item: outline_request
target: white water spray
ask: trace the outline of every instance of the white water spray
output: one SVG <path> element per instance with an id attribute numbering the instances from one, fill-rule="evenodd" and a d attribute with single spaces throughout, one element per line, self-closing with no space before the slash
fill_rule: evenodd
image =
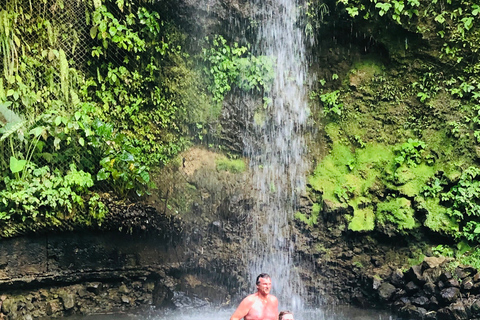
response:
<path id="1" fill-rule="evenodd" d="M 304 85 L 307 76 L 304 37 L 299 21 L 301 17 L 301 0 L 257 0 L 255 18 L 260 23 L 256 46 L 254 46 L 255 53 L 272 57 L 275 61 L 275 80 L 269 97 L 271 102 L 265 111 L 266 117 L 263 123 L 251 123 L 245 135 L 246 154 L 250 159 L 257 202 L 254 212 L 252 241 L 247 251 L 247 256 L 250 263 L 249 273 L 252 279 L 262 272 L 268 273 L 272 276 L 274 291 L 279 298 L 281 307 L 297 310 L 303 306 L 304 288 L 293 261 L 294 247 L 289 222 L 293 219 L 298 195 L 304 190 L 305 182 L 306 165 L 303 158 L 305 145 L 302 133 L 308 114 L 308 110 Z"/>

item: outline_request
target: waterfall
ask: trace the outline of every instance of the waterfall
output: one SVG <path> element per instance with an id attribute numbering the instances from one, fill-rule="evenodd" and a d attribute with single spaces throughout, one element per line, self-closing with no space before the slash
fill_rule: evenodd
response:
<path id="1" fill-rule="evenodd" d="M 273 285 L 273 291 L 279 299 L 281 308 L 300 309 L 303 304 L 304 291 L 302 283 L 293 261 L 294 247 L 289 223 L 293 218 L 296 208 L 296 200 L 305 187 L 306 164 L 304 160 L 305 143 L 302 133 L 308 114 L 308 110 L 304 85 L 307 77 L 307 66 L 305 54 L 304 33 L 299 22 L 302 15 L 302 0 L 257 0 L 255 8 L 255 21 L 259 23 L 257 40 L 254 49 L 255 53 L 272 57 L 275 61 L 275 78 L 266 109 L 261 111 L 265 116 L 264 122 L 253 121 L 249 124 L 244 136 L 245 152 L 250 161 L 253 178 L 255 196 L 257 203 L 252 217 L 253 223 L 252 239 L 247 250 L 247 259 L 250 263 L 249 270 L 250 277 L 254 279 L 260 273 L 265 272 L 271 274 Z"/>

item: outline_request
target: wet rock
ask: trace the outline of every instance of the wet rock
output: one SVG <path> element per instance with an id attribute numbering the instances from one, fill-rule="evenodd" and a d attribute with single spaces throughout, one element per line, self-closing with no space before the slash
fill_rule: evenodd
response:
<path id="1" fill-rule="evenodd" d="M 455 319 L 469 319 L 467 310 L 462 302 L 457 302 L 453 304 L 448 307 L 452 310 L 452 314 L 454 315 Z"/>
<path id="2" fill-rule="evenodd" d="M 60 292 L 59 295 L 65 309 L 65 310 L 69 310 L 73 308 L 75 305 L 75 298 L 74 294 L 66 292 Z"/>
<path id="3" fill-rule="evenodd" d="M 480 293 L 480 282 L 475 282 L 472 289 L 471 288 L 471 293 L 476 294 Z"/>
<path id="4" fill-rule="evenodd" d="M 407 305 L 411 304 L 409 299 L 406 297 L 401 297 L 401 298 L 394 301 L 393 304 L 393 308 L 398 312 L 400 312 L 401 309 Z"/>
<path id="5" fill-rule="evenodd" d="M 440 280 L 445 283 L 446 282 L 451 279 L 452 279 L 453 276 L 452 276 L 451 272 L 447 271 L 444 271 L 440 276 Z"/>
<path id="6" fill-rule="evenodd" d="M 403 272 L 399 269 L 394 269 L 396 270 L 392 271 L 390 278 L 392 280 L 390 280 L 392 284 L 398 287 L 403 286 L 405 282 L 404 280 L 404 276 Z"/>
<path id="7" fill-rule="evenodd" d="M 440 298 L 442 302 L 450 304 L 456 301 L 460 295 L 460 291 L 459 288 L 455 287 L 449 287 L 442 290 L 439 295 L 440 295 L 439 298 Z"/>
<path id="8" fill-rule="evenodd" d="M 426 282 L 423 287 L 424 292 L 431 295 L 435 294 L 436 290 L 436 285 L 432 282 Z"/>
<path id="9" fill-rule="evenodd" d="M 458 266 L 455 270 L 456 279 L 457 278 L 462 280 L 475 274 L 476 273 L 476 269 L 472 267 L 468 266 Z"/>
<path id="10" fill-rule="evenodd" d="M 471 305 L 470 309 L 473 316 L 480 316 L 480 299 L 476 299 Z"/>
<path id="11" fill-rule="evenodd" d="M 443 289 L 446 287 L 445 283 L 443 281 L 439 280 L 437 283 L 437 285 L 438 289 L 442 290 Z"/>
<path id="12" fill-rule="evenodd" d="M 414 265 L 416 266 L 412 266 L 407 272 L 406 275 L 407 279 L 416 283 L 417 284 L 422 284 L 422 286 L 425 282 L 425 279 L 422 274 L 422 266 L 420 265 Z"/>
<path id="13" fill-rule="evenodd" d="M 31 301 L 27 301 L 26 304 L 26 310 L 31 312 L 32 311 L 33 311 L 35 307 L 33 303 Z"/>
<path id="14" fill-rule="evenodd" d="M 473 281 L 475 282 L 479 282 L 480 280 L 480 272 L 477 272 L 473 277 Z"/>
<path id="15" fill-rule="evenodd" d="M 47 315 L 51 316 L 59 314 L 62 309 L 61 303 L 57 300 L 51 300 L 53 301 L 48 301 L 46 305 L 46 311 Z"/>
<path id="16" fill-rule="evenodd" d="M 422 275 L 426 282 L 433 282 L 433 283 L 437 282 L 440 277 L 440 276 L 442 273 L 442 269 L 438 267 L 434 267 L 436 268 L 430 268 L 425 270 Z"/>
<path id="17" fill-rule="evenodd" d="M 423 262 L 422 263 L 422 267 L 424 270 L 429 269 L 437 268 L 438 267 L 446 261 L 446 258 L 444 257 L 425 257 Z"/>
<path id="18" fill-rule="evenodd" d="M 381 279 L 377 278 L 378 277 L 373 277 L 372 282 L 372 287 L 374 290 L 378 290 L 380 288 L 381 284 L 382 284 Z"/>
<path id="19" fill-rule="evenodd" d="M 1 311 L 6 314 L 8 314 L 12 312 L 12 311 L 16 311 L 16 305 L 13 299 L 9 298 L 8 298 L 2 302 Z"/>
<path id="20" fill-rule="evenodd" d="M 103 291 L 103 284 L 100 282 L 94 282 L 92 283 L 88 283 L 86 286 L 86 290 L 93 293 L 97 295 L 100 295 Z"/>
<path id="21" fill-rule="evenodd" d="M 407 294 L 405 290 L 402 288 L 397 288 L 394 294 L 394 299 L 400 299 L 400 298 L 405 296 Z"/>
<path id="22" fill-rule="evenodd" d="M 424 319 L 425 315 L 426 315 L 427 311 L 425 308 L 419 307 L 412 305 L 407 305 L 401 309 L 400 312 L 401 315 L 409 319 Z"/>
<path id="23" fill-rule="evenodd" d="M 126 285 L 124 284 L 123 284 L 118 288 L 118 292 L 121 293 L 130 293 L 130 291 Z"/>
<path id="24" fill-rule="evenodd" d="M 424 319 L 425 320 L 437 320 L 437 312 L 435 311 L 429 311 L 425 314 Z"/>
<path id="25" fill-rule="evenodd" d="M 460 284 L 458 280 L 454 278 L 450 278 L 452 279 L 448 279 L 445 283 L 446 286 L 449 287 L 455 287 L 459 288 L 460 286 Z"/>
<path id="26" fill-rule="evenodd" d="M 323 213 L 324 221 L 327 222 L 333 223 L 337 223 L 341 222 L 343 218 L 343 214 L 346 210 L 344 206 L 340 203 L 334 202 L 327 199 L 324 199 L 323 204 Z"/>
<path id="27" fill-rule="evenodd" d="M 391 284 L 387 282 L 385 282 L 381 284 L 378 289 L 378 294 L 381 300 L 385 301 L 389 301 L 395 292 L 396 291 L 396 287 Z"/>
<path id="28" fill-rule="evenodd" d="M 435 296 L 431 296 L 430 299 L 430 301 L 429 305 L 431 309 L 437 310 L 439 306 L 439 303 L 436 297 Z"/>
<path id="29" fill-rule="evenodd" d="M 411 294 L 415 293 L 419 291 L 420 287 L 412 281 L 411 281 L 406 284 L 405 288 L 407 292 L 407 293 Z"/>
<path id="30" fill-rule="evenodd" d="M 463 282 L 462 280 L 461 287 L 461 288 L 463 292 L 467 292 L 469 291 L 473 288 L 474 284 L 473 280 L 470 278 L 465 278 Z"/>
<path id="31" fill-rule="evenodd" d="M 426 306 L 430 304 L 430 299 L 425 296 L 420 296 L 418 297 L 414 297 L 416 298 L 412 299 L 412 304 L 416 305 L 417 306 Z"/>

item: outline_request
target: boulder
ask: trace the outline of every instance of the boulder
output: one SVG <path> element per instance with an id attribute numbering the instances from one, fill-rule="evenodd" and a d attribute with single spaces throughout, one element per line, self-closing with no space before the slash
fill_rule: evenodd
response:
<path id="1" fill-rule="evenodd" d="M 426 282 L 437 282 L 440 277 L 441 273 L 442 275 L 442 270 L 440 267 L 436 267 L 434 268 L 429 268 L 423 271 L 422 275 Z"/>
<path id="2" fill-rule="evenodd" d="M 426 308 L 418 307 L 410 304 L 405 306 L 400 310 L 400 314 L 408 319 L 424 319 L 425 316 L 427 312 Z"/>
<path id="3" fill-rule="evenodd" d="M 75 305 L 75 296 L 73 293 L 69 292 L 61 291 L 59 294 L 59 296 L 61 300 L 63 303 L 64 309 L 67 310 L 73 309 Z"/>
<path id="4" fill-rule="evenodd" d="M 457 279 L 461 279 L 462 280 L 475 274 L 477 271 L 476 269 L 470 266 L 458 266 L 455 270 L 455 275 Z"/>
<path id="5" fill-rule="evenodd" d="M 436 290 L 437 288 L 435 284 L 429 281 L 424 284 L 423 289 L 427 294 L 432 295 L 436 293 Z"/>
<path id="6" fill-rule="evenodd" d="M 422 266 L 420 265 L 417 265 L 413 266 L 407 271 L 406 276 L 407 279 L 416 283 L 417 284 L 422 284 L 422 285 L 426 282 L 425 279 L 422 274 Z"/>
<path id="7" fill-rule="evenodd" d="M 472 278 L 468 277 L 463 280 L 461 284 L 461 288 L 463 292 L 468 292 L 473 288 L 474 284 Z"/>
<path id="8" fill-rule="evenodd" d="M 476 299 L 471 305 L 470 311 L 471 309 L 472 316 L 476 316 L 476 317 L 480 316 L 480 299 Z"/>
<path id="9" fill-rule="evenodd" d="M 423 307 L 429 305 L 430 303 L 430 299 L 428 297 L 421 295 L 423 296 L 419 296 L 412 299 L 412 304 Z"/>
<path id="10" fill-rule="evenodd" d="M 378 290 L 378 294 L 381 300 L 385 301 L 389 301 L 395 292 L 396 291 L 396 287 L 391 284 L 387 282 L 384 282 L 379 286 Z"/>
<path id="11" fill-rule="evenodd" d="M 407 292 L 407 293 L 412 294 L 418 292 L 420 289 L 420 287 L 412 281 L 411 281 L 406 284 L 405 288 Z"/>
<path id="12" fill-rule="evenodd" d="M 455 287 L 449 287 L 442 290 L 439 295 L 440 300 L 445 303 L 450 304 L 456 301 L 460 295 L 460 291 L 459 288 Z"/>
<path id="13" fill-rule="evenodd" d="M 444 257 L 425 257 L 423 262 L 422 263 L 423 270 L 436 268 L 440 266 L 441 264 L 445 262 L 446 258 Z"/>
<path id="14" fill-rule="evenodd" d="M 393 270 L 390 276 L 390 280 L 392 284 L 398 287 L 400 287 L 404 285 L 405 283 L 404 276 L 403 272 L 399 269 L 394 269 L 396 270 Z"/>

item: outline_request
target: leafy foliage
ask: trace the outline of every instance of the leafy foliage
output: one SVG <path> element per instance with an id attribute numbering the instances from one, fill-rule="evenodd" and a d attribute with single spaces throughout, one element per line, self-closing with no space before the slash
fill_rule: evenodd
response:
<path id="1" fill-rule="evenodd" d="M 135 1 L 86 1 L 79 4 L 86 19 L 80 25 L 88 24 L 92 41 L 88 47 L 83 41 L 82 30 L 71 27 L 78 22 L 77 8 L 56 0 L 47 0 L 39 4 L 48 13 L 59 5 L 62 10 L 56 14 L 41 14 L 41 10 L 24 11 L 29 5 L 25 0 L 11 0 L 0 12 L 0 52 L 3 70 L 0 80 L 0 153 L 1 193 L 0 220 L 21 221 L 38 221 L 48 219 L 76 219 L 86 224 L 100 223 L 107 212 L 97 191 L 112 191 L 124 198 L 133 195 L 142 196 L 154 187 L 149 172 L 152 165 L 161 165 L 167 162 L 186 145 L 187 105 L 202 105 L 201 101 L 206 99 L 197 85 L 199 73 L 194 70 L 188 55 L 182 49 L 185 38 L 177 29 L 156 11 Z"/>
<path id="2" fill-rule="evenodd" d="M 232 159 L 220 158 L 216 160 L 216 166 L 217 170 L 222 171 L 228 171 L 234 173 L 241 173 L 245 171 L 246 167 L 245 163 L 243 159 Z"/>
<path id="3" fill-rule="evenodd" d="M 237 42 L 230 46 L 222 36 L 216 35 L 212 40 L 210 48 L 203 48 L 203 58 L 206 63 L 204 70 L 205 74 L 210 78 L 210 83 L 209 90 L 213 95 L 213 99 L 218 102 L 223 101 L 225 94 L 229 92 L 234 85 L 245 91 L 254 90 L 260 92 L 264 90 L 268 92 L 272 83 L 274 74 L 272 58 L 264 56 L 255 56 L 247 52 L 249 47 L 239 46 Z"/>
<path id="4" fill-rule="evenodd" d="M 339 90 L 335 90 L 335 91 L 327 93 L 321 94 L 320 97 L 321 102 L 322 100 L 323 106 L 323 110 L 326 115 L 335 114 L 339 116 L 342 112 L 343 103 L 342 103 L 338 101 L 339 97 Z"/>
<path id="5" fill-rule="evenodd" d="M 377 205 L 376 215 L 377 217 L 377 224 L 383 228 L 388 229 L 388 233 L 392 235 L 405 230 L 409 230 L 414 228 L 417 226 L 417 222 L 414 216 L 415 212 L 411 205 L 411 203 L 408 199 L 404 198 L 394 198 L 387 201 L 381 202 Z"/>
<path id="6" fill-rule="evenodd" d="M 409 138 L 407 142 L 403 143 L 398 149 L 397 154 L 399 155 L 395 159 L 395 163 L 398 167 L 405 163 L 409 166 L 413 166 L 413 167 L 417 165 L 421 162 L 422 158 L 421 153 L 425 147 L 425 143 L 417 139 L 413 139 Z"/>

